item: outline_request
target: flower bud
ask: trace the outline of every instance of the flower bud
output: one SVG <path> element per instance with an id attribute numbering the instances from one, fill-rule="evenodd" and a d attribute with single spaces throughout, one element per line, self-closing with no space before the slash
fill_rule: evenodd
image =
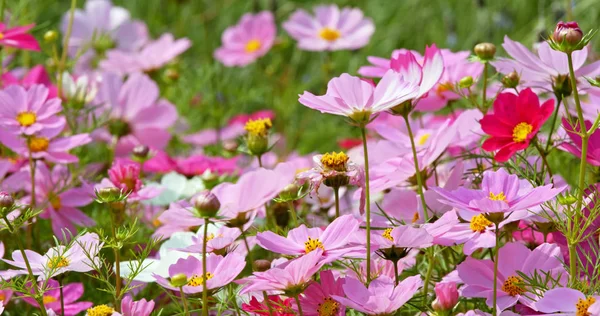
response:
<path id="1" fill-rule="evenodd" d="M 214 217 L 219 210 L 221 206 L 220 202 L 216 196 L 209 191 L 205 190 L 196 195 L 192 199 L 192 203 L 198 212 L 202 217 Z"/>
<path id="2" fill-rule="evenodd" d="M 259 272 L 263 272 L 269 270 L 271 267 L 271 262 L 267 260 L 261 259 L 257 260 L 256 259 L 253 263 L 253 270 Z"/>
<path id="3" fill-rule="evenodd" d="M 149 147 L 144 145 L 138 145 L 133 149 L 132 153 L 135 158 L 141 159 L 145 159 L 148 157 L 149 151 Z"/>
<path id="4" fill-rule="evenodd" d="M 564 206 L 570 205 L 575 203 L 576 201 L 577 203 L 577 199 L 575 196 L 569 195 L 559 195 L 557 198 L 558 203 Z"/>
<path id="5" fill-rule="evenodd" d="M 570 96 L 572 93 L 572 89 L 570 79 L 568 75 L 559 75 L 554 77 L 553 76 L 552 83 L 553 91 L 556 95 L 564 97 Z"/>
<path id="6" fill-rule="evenodd" d="M 180 287 L 186 285 L 188 281 L 188 279 L 186 275 L 182 273 L 181 273 L 174 275 L 170 280 L 171 285 L 172 285 L 176 287 Z"/>
<path id="7" fill-rule="evenodd" d="M 54 30 L 49 30 L 44 34 L 43 38 L 46 43 L 52 43 L 58 39 L 58 32 Z"/>
<path id="8" fill-rule="evenodd" d="M 559 44 L 565 42 L 570 45 L 575 45 L 579 43 L 582 39 L 584 34 L 576 22 L 572 21 L 573 22 L 567 22 L 559 21 L 556 26 L 554 32 L 552 36 L 553 41 Z"/>
<path id="9" fill-rule="evenodd" d="M 110 203 L 115 202 L 121 200 L 122 193 L 120 189 L 115 187 L 105 187 L 107 188 L 102 188 L 98 190 L 96 190 L 96 198 L 99 203 Z"/>
<path id="10" fill-rule="evenodd" d="M 476 56 L 483 60 L 488 61 L 494 58 L 496 51 L 496 47 L 494 44 L 490 43 L 478 43 L 474 48 L 474 52 Z"/>
<path id="11" fill-rule="evenodd" d="M 0 209 L 9 208 L 11 208 L 14 204 L 14 199 L 11 194 L 10 194 L 6 192 L 0 192 Z"/>
<path id="12" fill-rule="evenodd" d="M 437 283 L 434 289 L 436 294 L 436 298 L 433 303 L 432 306 L 435 311 L 445 311 L 450 310 L 457 304 L 459 299 L 459 295 L 456 283 L 452 282 L 446 283 Z"/>
<path id="13" fill-rule="evenodd" d="M 506 75 L 502 78 L 502 82 L 505 88 L 513 88 L 513 89 L 517 87 L 520 81 L 520 78 L 519 74 L 515 71 L 513 71 Z"/>
<path id="14" fill-rule="evenodd" d="M 465 76 L 467 77 L 463 77 L 459 82 L 459 87 L 463 89 L 471 87 L 473 84 L 473 78 L 470 76 Z"/>
<path id="15" fill-rule="evenodd" d="M 223 142 L 223 148 L 226 152 L 230 153 L 234 153 L 237 152 L 238 148 L 238 144 L 237 141 L 233 140 L 227 140 Z"/>
<path id="16" fill-rule="evenodd" d="M 283 188 L 278 197 L 282 200 L 288 201 L 292 201 L 298 198 L 298 193 L 301 187 L 294 183 L 292 183 Z"/>

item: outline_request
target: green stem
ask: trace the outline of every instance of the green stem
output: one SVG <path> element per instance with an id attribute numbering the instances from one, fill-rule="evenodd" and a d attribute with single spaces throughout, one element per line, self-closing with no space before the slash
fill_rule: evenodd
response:
<path id="1" fill-rule="evenodd" d="M 203 290 L 202 293 L 202 316 L 208 316 L 208 302 L 207 279 L 207 264 L 206 260 L 207 246 L 208 228 L 209 224 L 209 219 L 205 217 L 204 232 L 203 242 L 202 265 L 203 272 L 202 281 Z"/>
<path id="2" fill-rule="evenodd" d="M 299 295 L 297 295 L 294 297 L 298 308 L 298 315 L 303 316 L 303 313 L 299 298 Z"/>
<path id="3" fill-rule="evenodd" d="M 549 176 L 552 182 L 553 174 L 551 168 L 547 160 L 546 153 L 539 143 L 537 139 L 534 140 L 534 145 L 537 149 L 539 153 L 543 163 L 541 172 L 542 178 L 542 183 L 544 180 L 544 167 L 546 167 L 548 171 Z"/>
<path id="4" fill-rule="evenodd" d="M 266 291 L 264 291 L 262 292 L 264 299 L 266 306 L 267 304 L 268 311 L 270 316 L 273 316 L 274 312 L 273 308 L 269 299 L 268 295 Z"/>
<path id="5" fill-rule="evenodd" d="M 368 153 L 366 133 L 366 129 L 364 125 L 361 128 L 361 132 L 363 143 L 364 160 L 365 178 L 365 186 L 366 208 L 366 241 L 367 245 L 366 264 L 366 279 L 368 285 L 371 279 L 371 241 L 370 243 L 371 235 L 371 227 L 370 196 L 370 183 L 368 157 Z"/>
<path id="6" fill-rule="evenodd" d="M 555 110 L 553 119 L 551 124 L 551 128 L 548 137 L 545 148 L 545 152 L 548 152 L 552 143 L 552 137 L 556 124 L 558 116 L 559 109 L 563 98 L 558 95 L 557 96 L 557 105 Z"/>
<path id="7" fill-rule="evenodd" d="M 116 215 L 117 217 L 116 211 L 110 207 L 112 223 L 111 227 L 113 242 L 115 243 L 115 247 L 113 249 L 115 260 L 115 310 L 120 313 L 121 311 L 121 287 L 122 285 L 120 273 L 120 248 L 116 246 L 118 246 L 119 242 L 117 239 L 117 224 L 118 226 Z"/>
<path id="8" fill-rule="evenodd" d="M 578 265 L 577 252 L 577 244 L 570 244 L 569 242 L 568 246 L 569 254 L 569 265 L 571 280 L 571 285 L 575 285 L 575 280 L 577 280 L 577 272 Z"/>
<path id="9" fill-rule="evenodd" d="M 72 0 L 70 9 L 69 14 L 69 19 L 65 36 L 63 40 L 63 49 L 61 58 L 57 68 L 58 76 L 57 88 L 59 99 L 62 95 L 62 82 L 64 70 L 66 65 L 68 48 L 69 46 L 69 41 L 72 31 L 74 19 L 74 14 L 76 7 L 77 0 Z"/>
<path id="10" fill-rule="evenodd" d="M 61 316 L 65 316 L 64 297 L 63 291 L 63 287 L 62 276 L 58 276 L 57 279 L 59 286 L 60 297 L 61 311 Z"/>
<path id="11" fill-rule="evenodd" d="M 414 140 L 414 136 L 410 124 L 409 120 L 408 115 L 404 115 L 405 122 L 411 143 L 411 145 L 415 167 L 416 176 L 417 182 L 417 191 L 420 197 L 423 211 L 424 219 L 425 223 L 429 221 L 429 219 L 426 202 L 423 191 L 423 182 L 417 156 L 416 146 Z"/>
<path id="12" fill-rule="evenodd" d="M 186 298 L 185 294 L 183 290 L 183 286 L 180 286 L 179 289 L 180 289 L 180 293 L 184 310 L 184 315 L 188 316 L 190 315 Z"/>
<path id="13" fill-rule="evenodd" d="M 484 111 L 483 115 L 484 114 L 487 112 L 487 98 L 486 100 L 487 94 L 487 81 L 488 66 L 488 62 L 485 62 L 484 64 L 483 75 L 483 82 L 482 101 L 482 108 Z"/>
<path id="14" fill-rule="evenodd" d="M 28 151 L 28 159 L 30 171 L 31 190 L 31 194 L 30 207 L 33 211 L 35 209 L 36 201 L 36 192 L 35 171 L 36 167 L 35 162 L 32 156 L 31 145 L 31 137 L 27 137 Z M 26 243 L 28 248 L 32 248 L 33 240 L 32 236 L 33 234 L 33 219 L 29 219 L 28 222 Z"/>
<path id="15" fill-rule="evenodd" d="M 424 296 L 423 305 L 425 308 L 427 306 L 428 298 L 427 300 L 428 295 L 429 285 L 431 278 L 432 275 L 435 258 L 434 254 L 432 252 L 433 248 L 430 248 L 426 251 L 429 263 L 429 264 L 426 272 L 424 284 L 423 291 Z"/>
<path id="16" fill-rule="evenodd" d="M 290 200 L 291 201 L 287 201 L 287 202 L 292 220 L 292 225 L 293 227 L 297 227 L 298 223 L 297 214 L 294 204 L 294 202 Z"/>
<path id="17" fill-rule="evenodd" d="M 499 254 L 500 236 L 499 225 L 495 223 L 495 231 L 496 237 L 495 239 L 496 243 L 494 249 L 494 257 L 495 255 L 494 264 L 494 269 L 493 290 L 493 311 L 492 315 L 497 316 L 497 280 L 498 268 Z"/>
<path id="18" fill-rule="evenodd" d="M 252 257 L 251 250 L 248 243 L 245 232 L 244 233 L 243 227 L 239 227 L 240 231 L 241 231 L 241 235 L 248 253 L 247 256 L 249 260 L 251 267 L 253 266 L 253 262 L 254 262 Z"/>
<path id="19" fill-rule="evenodd" d="M 339 186 L 338 188 L 337 186 L 333 188 L 334 192 L 335 202 L 335 210 L 336 208 L 335 218 L 338 218 L 340 215 L 339 198 Z"/>
<path id="20" fill-rule="evenodd" d="M 395 282 L 396 287 L 399 283 L 399 277 L 398 264 L 398 260 L 394 260 L 393 263 L 394 267 L 395 281 Z"/>

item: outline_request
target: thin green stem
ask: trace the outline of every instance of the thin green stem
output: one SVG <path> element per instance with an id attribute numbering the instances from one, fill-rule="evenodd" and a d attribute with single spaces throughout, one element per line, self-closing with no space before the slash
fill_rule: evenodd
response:
<path id="1" fill-rule="evenodd" d="M 208 316 L 208 302 L 207 279 L 207 264 L 206 260 L 207 248 L 208 228 L 209 224 L 209 219 L 205 217 L 204 232 L 203 241 L 202 264 L 203 273 L 202 278 L 202 287 L 203 285 L 202 298 L 203 303 L 202 306 L 202 316 Z"/>
<path id="2" fill-rule="evenodd" d="M 546 153 L 544 149 L 542 148 L 537 139 L 534 140 L 534 145 L 538 151 L 543 162 L 542 167 L 541 173 L 542 177 L 542 183 L 544 180 L 544 168 L 545 166 L 548 171 L 548 175 L 552 182 L 553 174 L 551 168 L 547 160 Z"/>
<path id="3" fill-rule="evenodd" d="M 267 293 L 268 292 L 264 291 L 262 292 L 264 299 L 264 301 L 267 306 L 268 310 L 270 316 L 273 316 L 274 312 L 273 308 Z"/>
<path id="4" fill-rule="evenodd" d="M 562 97 L 558 96 L 557 97 L 557 103 L 552 122 L 551 121 L 551 126 L 545 148 L 545 152 L 548 152 L 552 143 L 552 135 L 553 135 L 556 124 L 561 103 L 562 103 Z"/>
<path id="5" fill-rule="evenodd" d="M 361 132 L 363 143 L 364 160 L 365 178 L 365 186 L 366 208 L 366 241 L 367 245 L 366 264 L 366 276 L 367 284 L 369 284 L 371 279 L 371 239 L 371 222 L 370 199 L 370 183 L 368 157 L 368 150 L 367 145 L 366 130 L 365 126 L 361 126 Z"/>
<path id="6" fill-rule="evenodd" d="M 297 214 L 293 201 L 289 200 L 290 201 L 287 201 L 288 206 L 292 221 L 292 225 L 293 227 L 297 227 L 298 223 Z"/>
<path id="7" fill-rule="evenodd" d="M 76 7 L 77 0 L 72 0 L 70 9 L 69 14 L 69 18 L 67 28 L 63 42 L 63 49 L 61 58 L 57 68 L 58 76 L 57 88 L 59 99 L 62 95 L 62 83 L 64 70 L 66 65 L 68 48 L 69 46 L 69 41 L 72 32 L 74 19 L 74 15 Z"/>
<path id="8" fill-rule="evenodd" d="M 485 114 L 486 113 L 488 108 L 486 102 L 487 104 L 487 84 L 488 74 L 487 76 L 488 70 L 488 62 L 485 62 L 484 64 L 483 75 L 483 81 L 482 100 L 482 108 L 484 112 L 483 114 Z"/>
<path id="9" fill-rule="evenodd" d="M 429 285 L 431 278 L 435 261 L 435 257 L 433 253 L 433 248 L 428 248 L 426 251 L 429 263 L 426 273 L 425 278 L 423 290 L 424 298 L 423 303 L 425 308 L 427 306 L 428 298 Z"/>
<path id="10" fill-rule="evenodd" d="M 57 279 L 59 286 L 60 297 L 61 311 L 61 316 L 65 316 L 64 296 L 63 291 L 63 287 L 62 276 L 58 276 Z"/>
<path id="11" fill-rule="evenodd" d="M 498 269 L 499 253 L 500 237 L 499 224 L 496 223 L 495 226 L 495 241 L 496 243 L 494 249 L 494 268 L 493 291 L 493 311 L 492 315 L 497 316 L 497 281 Z"/>
<path id="12" fill-rule="evenodd" d="M 577 272 L 578 265 L 577 252 L 577 244 L 570 244 L 569 242 L 568 246 L 569 254 L 569 265 L 571 280 L 571 285 L 575 285 L 575 280 L 577 280 Z"/>
<path id="13" fill-rule="evenodd" d="M 182 303 L 184 310 L 184 315 L 189 316 L 190 314 L 189 312 L 188 305 L 185 294 L 183 290 L 183 286 L 180 286 L 179 288 L 182 301 Z"/>
<path id="14" fill-rule="evenodd" d="M 335 218 L 338 218 L 340 215 L 339 198 L 339 186 L 338 188 L 337 186 L 333 188 L 334 192 L 335 202 L 335 208 L 336 212 L 335 214 Z"/>
<path id="15" fill-rule="evenodd" d="M 253 260 L 250 247 L 246 237 L 246 235 L 243 229 L 243 227 L 239 227 L 240 231 L 241 231 L 241 235 L 248 253 L 247 256 L 247 257 L 249 260 L 251 267 L 252 267 L 254 261 Z"/>
<path id="16" fill-rule="evenodd" d="M 297 295 L 294 297 L 297 305 L 298 311 L 298 315 L 303 316 L 303 313 L 299 298 L 299 295 Z"/>
<path id="17" fill-rule="evenodd" d="M 429 219 L 426 202 L 425 197 L 423 191 L 423 181 L 419 165 L 414 137 L 410 124 L 409 119 L 407 114 L 402 117 L 404 117 L 411 144 L 412 151 L 415 168 L 417 183 L 417 193 L 419 194 L 422 206 L 425 223 L 429 221 Z"/>
<path id="18" fill-rule="evenodd" d="M 121 287 L 122 285 L 120 273 L 120 248 L 116 246 L 118 246 L 119 242 L 117 238 L 117 229 L 118 221 L 116 217 L 117 215 L 115 210 L 111 206 L 110 209 L 112 222 L 111 229 L 113 242 L 115 243 L 115 247 L 113 249 L 115 260 L 115 310 L 120 313 L 121 311 Z"/>

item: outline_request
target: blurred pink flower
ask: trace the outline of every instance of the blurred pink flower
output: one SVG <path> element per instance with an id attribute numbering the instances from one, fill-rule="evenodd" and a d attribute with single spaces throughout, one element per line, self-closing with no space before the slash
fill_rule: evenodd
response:
<path id="1" fill-rule="evenodd" d="M 227 28 L 222 35 L 222 46 L 217 49 L 214 53 L 214 57 L 226 66 L 230 67 L 235 66 L 245 66 L 253 62 L 267 53 L 274 43 L 276 35 L 276 27 L 273 15 L 270 11 L 263 11 L 256 14 L 247 13 L 243 15 L 238 24 Z"/>
<path id="2" fill-rule="evenodd" d="M 50 99 L 56 98 L 58 94 L 56 86 L 54 86 L 46 70 L 43 65 L 36 65 L 30 69 L 27 73 L 22 75 L 15 72 L 5 72 L 2 76 L 1 84 L 5 87 L 12 85 L 19 85 L 27 89 L 28 89 L 37 84 L 41 84 L 48 88 L 49 92 L 47 98 Z"/>
<path id="3" fill-rule="evenodd" d="M 154 300 L 147 301 L 143 299 L 137 301 L 133 301 L 132 297 L 128 295 L 124 297 L 121 303 L 121 316 L 150 316 L 154 308 L 155 304 Z"/>
<path id="4" fill-rule="evenodd" d="M 160 187 L 144 186 L 141 178 L 140 177 L 140 167 L 138 163 L 131 162 L 123 160 L 116 160 L 108 171 L 109 178 L 105 178 L 95 187 L 98 189 L 108 187 L 115 187 L 121 190 L 125 193 L 129 194 L 127 199 L 130 201 L 137 201 L 150 199 L 157 196 L 162 190 Z"/>
<path id="5" fill-rule="evenodd" d="M 434 310 L 439 311 L 450 310 L 458 303 L 459 299 L 459 295 L 456 283 L 452 282 L 444 283 L 441 282 L 436 284 L 434 289 L 436 294 L 436 298 L 432 304 Z"/>
<path id="6" fill-rule="evenodd" d="M 582 132 L 578 122 L 574 125 L 570 124 L 568 120 L 563 117 L 563 127 L 567 133 L 571 141 L 572 142 L 564 142 L 560 144 L 560 148 L 572 154 L 581 159 L 582 137 L 576 133 Z M 587 153 L 587 162 L 594 166 L 600 166 L 600 131 L 596 130 L 589 138 Z M 592 127 L 592 122 L 585 120 L 585 129 L 588 130 Z"/>
<path id="7" fill-rule="evenodd" d="M 61 116 L 56 115 L 62 111 L 61 100 L 57 98 L 48 99 L 49 90 L 45 86 L 36 84 L 27 89 L 21 86 L 15 85 L 11 85 L 0 91 L 0 124 L 1 128 L 7 132 L 15 134 L 33 135 L 43 130 L 51 130 L 57 134 L 63 129 L 66 120 Z"/>
<path id="8" fill-rule="evenodd" d="M 72 283 L 63 285 L 62 293 L 64 301 L 64 316 L 74 316 L 93 306 L 92 302 L 85 301 L 77 302 L 84 294 L 84 290 L 83 283 Z M 49 279 L 47 285 L 48 289 L 43 296 L 44 307 L 47 309 L 51 309 L 60 315 L 63 311 L 61 305 L 61 297 L 60 284 L 53 279 Z M 31 297 L 21 297 L 25 302 L 35 307 L 39 307 L 38 303 Z"/>
<path id="9" fill-rule="evenodd" d="M 40 49 L 39 45 L 35 37 L 27 33 L 31 29 L 36 25 L 32 24 L 10 28 L 7 28 L 6 24 L 0 22 L 0 46 L 6 46 L 13 47 L 25 50 L 39 51 Z"/>
<path id="10" fill-rule="evenodd" d="M 335 5 L 319 5 L 314 8 L 315 15 L 314 17 L 302 9 L 295 11 L 289 19 L 289 20 L 283 23 L 283 27 L 289 34 L 293 38 L 298 41 L 298 45 L 302 50 L 317 51 L 354 50 L 366 46 L 375 30 L 375 27 L 371 19 L 365 18 L 362 11 L 356 8 L 340 8 Z"/>

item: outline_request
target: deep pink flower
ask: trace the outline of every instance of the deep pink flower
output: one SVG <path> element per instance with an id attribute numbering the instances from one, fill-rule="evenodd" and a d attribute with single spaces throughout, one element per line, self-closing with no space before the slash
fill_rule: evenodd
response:
<path id="1" fill-rule="evenodd" d="M 74 316 L 87 309 L 93 306 L 93 303 L 87 301 L 77 302 L 77 300 L 81 298 L 84 293 L 83 283 L 70 283 L 63 286 L 64 312 L 64 316 Z M 48 290 L 44 292 L 43 299 L 44 305 L 46 309 L 51 309 L 60 315 L 62 313 L 60 291 L 60 286 L 58 282 L 53 279 L 49 279 L 47 284 Z M 23 297 L 22 299 L 29 304 L 35 307 L 39 307 L 38 303 L 31 297 Z"/>
<path id="2" fill-rule="evenodd" d="M 53 85 L 48 74 L 43 65 L 36 65 L 30 69 L 27 73 L 21 76 L 12 72 L 5 72 L 2 76 L 2 85 L 6 87 L 12 85 L 20 85 L 28 89 L 34 85 L 39 84 L 46 86 L 49 90 L 48 95 L 48 99 L 52 99 L 57 97 L 57 87 Z"/>
<path id="3" fill-rule="evenodd" d="M 571 125 L 567 119 L 563 117 L 563 126 L 572 143 L 564 142 L 559 147 L 567 151 L 581 159 L 581 151 L 582 141 L 581 136 L 576 133 L 582 132 L 578 123 Z M 600 166 L 600 131 L 596 130 L 589 138 L 586 158 L 588 163 L 595 166 Z M 592 127 L 592 122 L 585 120 L 585 129 L 588 130 Z"/>
<path id="4" fill-rule="evenodd" d="M 344 296 L 343 286 L 345 281 L 343 278 L 335 278 L 333 272 L 330 270 L 320 271 L 320 283 L 314 282 L 304 291 L 300 301 L 304 315 L 309 316 L 320 316 L 324 315 L 331 316 L 340 316 L 345 315 L 346 310 L 345 306 L 339 303 L 332 298 L 332 295 Z"/>
<path id="5" fill-rule="evenodd" d="M 134 201 L 150 199 L 157 196 L 163 190 L 157 187 L 144 186 L 140 177 L 140 166 L 136 163 L 123 160 L 116 160 L 108 171 L 109 178 L 104 178 L 99 185 L 96 186 L 96 189 L 107 187 L 115 187 L 128 194 L 128 200 Z"/>
<path id="6" fill-rule="evenodd" d="M 363 13 L 360 9 L 347 7 L 340 9 L 337 5 L 319 5 L 314 8 L 315 16 L 312 16 L 304 10 L 300 9 L 294 12 L 291 17 L 287 21 L 283 23 L 283 27 L 297 42 L 300 49 L 312 51 L 319 51 L 354 50 L 366 46 L 375 30 L 375 27 L 371 19 L 364 17 Z"/>
<path id="7" fill-rule="evenodd" d="M 43 130 L 61 131 L 65 123 L 64 117 L 56 115 L 62 111 L 61 100 L 56 98 L 52 99 L 48 99 L 49 89 L 42 85 L 33 85 L 27 89 L 21 86 L 15 85 L 11 85 L 0 91 L 0 126 L 6 131 L 15 134 L 33 135 Z"/>
<path id="8" fill-rule="evenodd" d="M 276 35 L 276 27 L 273 15 L 270 11 L 263 11 L 256 14 L 248 13 L 244 14 L 240 20 L 236 25 L 228 27 L 224 32 L 222 36 L 222 46 L 217 49 L 214 53 L 214 57 L 226 66 L 230 67 L 235 66 L 245 66 L 253 62 L 267 53 L 273 45 Z"/>
<path id="9" fill-rule="evenodd" d="M 35 24 L 31 24 L 23 26 L 14 27 L 9 29 L 5 24 L 0 22 L 0 46 L 6 46 L 13 47 L 25 50 L 39 51 L 40 49 L 39 45 L 36 39 L 31 35 L 26 33 L 35 26 Z"/>
<path id="10" fill-rule="evenodd" d="M 443 283 L 441 282 L 436 284 L 434 289 L 436 294 L 436 298 L 432 305 L 435 311 L 448 311 L 452 309 L 458 302 L 459 298 L 459 292 L 458 294 L 457 283 L 452 282 Z"/>
<path id="11" fill-rule="evenodd" d="M 273 313 L 270 313 L 268 306 L 265 300 L 259 302 L 256 296 L 253 296 L 249 303 L 245 303 L 241 305 L 243 311 L 250 312 L 255 315 L 266 316 L 293 316 L 298 315 L 293 311 L 292 307 L 294 300 L 293 298 L 289 298 L 283 299 L 278 295 L 272 295 L 267 298 L 272 309 L 274 309 Z"/>

